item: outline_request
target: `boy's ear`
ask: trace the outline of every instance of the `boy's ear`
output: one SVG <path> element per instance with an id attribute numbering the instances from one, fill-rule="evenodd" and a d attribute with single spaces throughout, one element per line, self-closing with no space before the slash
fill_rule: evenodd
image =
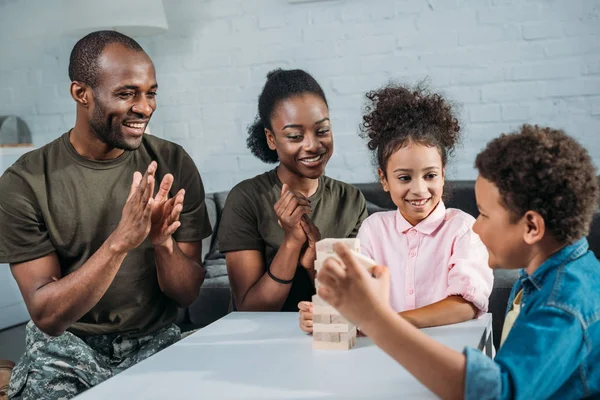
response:
<path id="1" fill-rule="evenodd" d="M 541 241 L 544 236 L 545 232 L 545 222 L 542 216 L 538 212 L 532 211 L 527 211 L 522 219 L 524 226 L 524 235 L 523 239 L 528 245 L 532 245 Z"/>
<path id="2" fill-rule="evenodd" d="M 379 169 L 377 170 L 382 187 L 385 192 L 389 192 L 389 187 L 387 181 L 387 180 L 383 171 L 381 168 L 377 168 Z"/>
<path id="3" fill-rule="evenodd" d="M 264 130 L 267 142 L 268 145 L 271 150 L 275 151 L 276 149 L 276 144 L 274 135 L 269 129 L 265 128 Z"/>

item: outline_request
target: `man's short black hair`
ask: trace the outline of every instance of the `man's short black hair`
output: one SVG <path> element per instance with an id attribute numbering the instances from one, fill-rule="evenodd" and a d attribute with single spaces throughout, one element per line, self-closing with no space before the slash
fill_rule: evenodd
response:
<path id="1" fill-rule="evenodd" d="M 122 45 L 129 49 L 136 51 L 144 51 L 140 45 L 133 39 L 116 31 L 105 30 L 90 33 L 78 41 L 71 52 L 68 72 L 70 80 L 84 83 L 93 88 L 97 86 L 98 82 L 99 64 L 99 59 L 106 46 L 113 43 L 117 43 Z"/>

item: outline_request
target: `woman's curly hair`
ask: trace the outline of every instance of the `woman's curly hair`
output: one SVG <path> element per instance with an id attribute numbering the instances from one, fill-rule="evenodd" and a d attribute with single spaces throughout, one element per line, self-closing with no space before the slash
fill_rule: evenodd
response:
<path id="1" fill-rule="evenodd" d="M 413 88 L 399 84 L 392 83 L 382 88 L 368 92 L 366 96 L 368 100 L 361 126 L 361 136 L 368 139 L 368 148 L 374 152 L 374 158 L 385 175 L 388 158 L 396 151 L 411 142 L 438 147 L 442 160 L 442 165 L 445 166 L 459 139 L 460 125 L 453 113 L 453 106 L 440 95 L 429 91 L 424 83 L 419 83 Z"/>
<path id="2" fill-rule="evenodd" d="M 503 204 L 511 213 L 513 222 L 519 219 L 529 210 L 537 212 L 543 217 L 546 227 L 557 240 L 564 244 L 570 244 L 588 234 L 593 216 L 598 207 L 599 193 L 599 185 L 595 168 L 587 151 L 575 140 L 562 131 L 546 127 L 523 125 L 520 131 L 508 134 L 504 134 L 490 142 L 487 146 L 476 158 L 475 165 L 481 176 L 498 187 Z"/>

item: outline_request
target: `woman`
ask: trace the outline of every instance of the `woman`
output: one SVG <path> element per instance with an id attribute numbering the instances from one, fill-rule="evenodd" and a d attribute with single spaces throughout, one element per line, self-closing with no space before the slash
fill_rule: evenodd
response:
<path id="1" fill-rule="evenodd" d="M 367 215 L 365 199 L 357 188 L 322 175 L 333 152 L 333 137 L 327 101 L 322 89 L 313 77 L 303 70 L 278 70 L 269 73 L 264 87 L 259 97 L 258 118 L 249 128 L 248 147 L 255 156 L 268 163 L 279 163 L 275 169 L 239 183 L 231 191 L 226 201 L 218 234 L 221 252 L 226 254 L 227 268 L 236 309 L 240 311 L 297 311 L 298 302 L 309 300 L 315 292 L 314 277 L 315 243 L 323 237 L 343 238 L 356 236 L 360 225 Z"/>

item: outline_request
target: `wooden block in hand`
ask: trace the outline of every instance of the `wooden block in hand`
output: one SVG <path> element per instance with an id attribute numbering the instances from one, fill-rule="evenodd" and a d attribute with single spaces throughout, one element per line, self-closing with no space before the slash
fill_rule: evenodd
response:
<path id="1" fill-rule="evenodd" d="M 319 296 L 315 294 L 315 295 L 312 296 L 312 300 L 313 306 L 330 306 L 328 303 Z"/>
<path id="2" fill-rule="evenodd" d="M 327 258 L 331 257 L 341 262 L 341 260 L 337 254 L 335 253 L 328 254 L 322 253 L 317 252 L 317 259 L 315 262 L 315 270 L 318 272 L 323 266 L 324 262 Z M 361 265 L 366 268 L 369 268 L 376 264 L 376 262 L 370 258 L 360 253 L 360 251 L 356 251 L 352 250 L 353 254 L 355 258 L 359 263 Z"/>
<path id="3" fill-rule="evenodd" d="M 347 245 L 352 251 L 360 252 L 360 243 L 359 239 L 355 238 L 328 238 L 320 240 L 316 244 L 316 249 L 317 253 L 322 252 L 333 254 L 335 253 L 332 246 L 336 243 L 343 243 Z"/>

